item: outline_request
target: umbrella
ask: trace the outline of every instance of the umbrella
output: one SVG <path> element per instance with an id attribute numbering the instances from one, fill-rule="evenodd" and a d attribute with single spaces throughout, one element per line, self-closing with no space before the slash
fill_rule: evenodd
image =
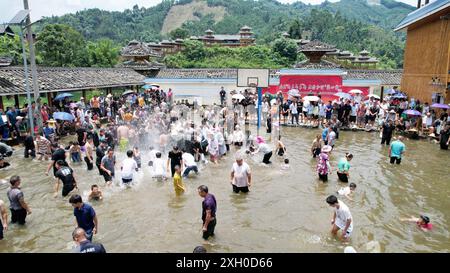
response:
<path id="1" fill-rule="evenodd" d="M 300 95 L 300 93 L 298 89 L 292 89 L 288 91 L 288 95 L 294 97 L 299 97 Z"/>
<path id="2" fill-rule="evenodd" d="M 393 94 L 392 98 L 396 98 L 403 99 L 408 97 L 406 95 L 401 93 L 398 93 L 394 95 Z"/>
<path id="3" fill-rule="evenodd" d="M 361 90 L 357 89 L 352 89 L 354 90 L 350 90 L 349 93 L 354 94 L 362 94 L 363 92 Z"/>
<path id="4" fill-rule="evenodd" d="M 276 104 L 276 99 L 272 99 L 270 102 L 271 106 L 272 105 Z"/>
<path id="5" fill-rule="evenodd" d="M 236 94 L 232 96 L 232 99 L 242 100 L 245 99 L 245 98 L 246 97 L 241 94 Z"/>
<path id="6" fill-rule="evenodd" d="M 333 95 L 335 96 L 339 96 L 337 97 L 348 99 L 352 99 L 352 96 L 350 94 L 343 92 L 339 92 L 335 94 Z"/>
<path id="7" fill-rule="evenodd" d="M 450 106 L 446 104 L 435 103 L 430 106 L 433 108 L 449 109 L 450 107 Z"/>
<path id="8" fill-rule="evenodd" d="M 384 93 L 387 95 L 391 95 L 396 93 L 397 92 L 393 89 L 388 89 L 390 90 L 386 90 Z"/>
<path id="9" fill-rule="evenodd" d="M 71 121 L 75 119 L 73 115 L 69 113 L 65 112 L 56 112 L 54 113 L 53 114 L 53 118 L 55 119 Z"/>
<path id="10" fill-rule="evenodd" d="M 153 87 L 150 85 L 145 85 L 141 87 L 144 89 L 150 89 Z"/>
<path id="11" fill-rule="evenodd" d="M 149 85 L 154 86 L 159 88 L 161 86 L 159 84 L 153 83 Z"/>
<path id="12" fill-rule="evenodd" d="M 132 90 L 129 90 L 125 91 L 122 95 L 122 96 L 126 96 L 134 93 L 136 92 Z"/>
<path id="13" fill-rule="evenodd" d="M 381 98 L 379 96 L 374 94 L 369 94 L 371 95 L 366 96 L 370 98 L 371 97 L 372 97 L 379 100 Z"/>
<path id="14" fill-rule="evenodd" d="M 53 99 L 56 101 L 62 100 L 66 98 L 67 97 L 72 97 L 74 96 L 70 93 L 62 93 L 58 95 Z"/>
<path id="15" fill-rule="evenodd" d="M 318 101 L 321 99 L 317 96 L 306 96 L 302 99 L 304 100 L 313 101 Z"/>
<path id="16" fill-rule="evenodd" d="M 78 107 L 77 103 L 70 103 L 70 108 L 74 108 Z"/>
<path id="17" fill-rule="evenodd" d="M 422 113 L 416 110 L 409 109 L 409 110 L 404 111 L 405 114 L 415 116 L 421 116 L 422 114 Z"/>

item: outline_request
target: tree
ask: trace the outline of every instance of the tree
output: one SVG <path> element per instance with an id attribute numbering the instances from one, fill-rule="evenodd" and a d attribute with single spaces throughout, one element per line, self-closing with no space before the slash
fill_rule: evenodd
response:
<path id="1" fill-rule="evenodd" d="M 206 55 L 206 51 L 204 46 L 202 42 L 198 41 L 185 41 L 184 46 L 185 44 L 185 49 L 183 53 L 188 61 L 200 61 L 204 59 Z"/>
<path id="2" fill-rule="evenodd" d="M 184 39 L 188 37 L 189 37 L 189 31 L 185 29 L 181 28 L 177 28 L 169 33 L 169 36 L 173 39 Z"/>
<path id="3" fill-rule="evenodd" d="M 288 34 L 289 32 L 290 38 L 295 39 L 302 39 L 301 34 L 303 30 L 303 26 L 300 20 L 298 19 L 296 19 L 292 21 L 289 27 Z"/>
<path id="4" fill-rule="evenodd" d="M 6 35 L 2 36 L 0 36 L 0 56 L 9 57 L 13 58 L 12 64 L 15 65 L 23 63 L 22 50 L 22 46 L 19 35 L 15 35 L 14 37 L 10 37 Z M 28 46 L 26 46 L 26 49 L 28 53 Z"/>
<path id="5" fill-rule="evenodd" d="M 44 65 L 51 66 L 73 67 L 76 66 L 89 66 L 89 60 L 86 48 L 86 43 L 81 34 L 68 25 L 56 24 L 46 25 L 43 30 L 39 33 L 36 45 L 37 52 L 42 56 Z"/>
<path id="6" fill-rule="evenodd" d="M 117 46 L 113 44 L 112 40 L 107 39 L 103 39 L 95 43 L 92 42 L 88 42 L 87 47 L 87 51 L 89 59 L 89 65 L 93 67 L 113 67 L 118 63 L 119 50 Z"/>
<path id="7" fill-rule="evenodd" d="M 297 59 L 297 54 L 298 46 L 293 40 L 282 38 L 279 39 L 275 40 L 273 44 L 272 43 L 272 48 L 273 52 L 277 53 L 282 57 L 286 58 L 289 62 L 294 63 Z"/>

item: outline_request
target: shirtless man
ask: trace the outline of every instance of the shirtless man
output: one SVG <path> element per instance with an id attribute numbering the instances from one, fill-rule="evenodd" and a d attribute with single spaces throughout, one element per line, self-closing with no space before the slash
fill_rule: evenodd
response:
<path id="1" fill-rule="evenodd" d="M 87 165 L 87 170 L 92 170 L 93 168 L 93 146 L 94 148 L 93 138 L 89 137 L 87 139 L 87 143 L 85 144 L 86 154 L 85 152 L 85 157 L 84 159 Z"/>

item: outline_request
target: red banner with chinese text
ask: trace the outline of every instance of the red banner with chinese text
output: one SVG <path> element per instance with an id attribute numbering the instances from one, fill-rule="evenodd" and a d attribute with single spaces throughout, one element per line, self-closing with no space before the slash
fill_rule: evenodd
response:
<path id="1" fill-rule="evenodd" d="M 321 95 L 323 100 L 333 100 L 337 98 L 333 95 L 338 92 L 342 92 L 342 76 L 330 75 L 280 75 L 280 82 L 279 89 L 284 94 L 282 95 L 287 96 L 287 92 L 292 89 L 298 89 L 302 97 L 310 94 L 315 95 Z"/>

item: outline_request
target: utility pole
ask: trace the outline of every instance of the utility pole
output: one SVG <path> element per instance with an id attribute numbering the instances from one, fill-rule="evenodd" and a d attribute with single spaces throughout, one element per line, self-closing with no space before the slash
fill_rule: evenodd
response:
<path id="1" fill-rule="evenodd" d="M 35 51 L 32 32 L 30 15 L 28 15 L 26 19 L 27 38 L 28 40 L 30 57 L 30 61 L 32 80 L 34 98 L 36 105 L 33 115 L 29 118 L 32 118 L 36 117 L 36 121 L 38 129 L 38 134 L 42 133 L 43 123 L 42 125 L 41 102 L 39 92 L 39 88 L 37 80 L 38 80 L 36 64 Z M 29 10 L 28 0 L 24 0 L 24 9 Z M 28 106 L 31 107 L 31 105 Z M 34 128 L 31 129 L 34 130 Z"/>

